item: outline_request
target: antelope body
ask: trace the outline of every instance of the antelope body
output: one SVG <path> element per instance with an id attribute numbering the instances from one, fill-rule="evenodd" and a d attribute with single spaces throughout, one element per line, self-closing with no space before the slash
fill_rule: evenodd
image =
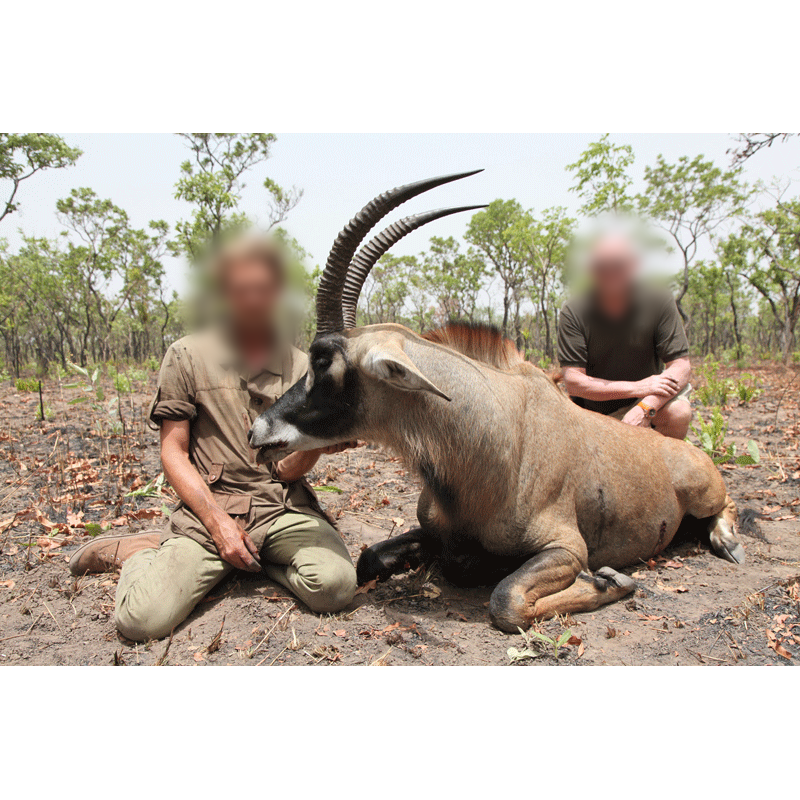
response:
<path id="1" fill-rule="evenodd" d="M 358 561 L 359 582 L 388 576 L 438 557 L 446 578 L 460 585 L 497 584 L 490 599 L 490 613 L 497 627 L 511 632 L 554 614 L 591 610 L 634 591 L 635 581 L 615 570 L 648 560 L 669 544 L 685 514 L 709 520 L 712 546 L 720 556 L 741 564 L 745 552 L 732 533 L 735 510 L 713 461 L 691 445 L 578 408 L 542 371 L 525 362 L 510 342 L 488 328 L 455 324 L 422 337 L 400 325 L 353 326 L 358 294 L 372 263 L 423 216 L 427 222 L 454 209 L 406 219 L 380 234 L 355 256 L 355 248 L 378 218 L 409 197 L 460 175 L 398 188 L 370 203 L 339 236 L 330 255 L 318 296 L 318 336 L 309 350 L 309 373 L 254 422 L 249 441 L 263 460 L 276 460 L 295 450 L 306 450 L 361 437 L 395 450 L 423 480 L 417 515 L 420 527 L 366 549 Z"/>

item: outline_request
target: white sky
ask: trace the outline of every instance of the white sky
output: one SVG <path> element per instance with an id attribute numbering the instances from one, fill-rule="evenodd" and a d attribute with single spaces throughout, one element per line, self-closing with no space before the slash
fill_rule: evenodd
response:
<path id="1" fill-rule="evenodd" d="M 538 209 L 561 204 L 574 211 L 580 202 L 569 190 L 572 176 L 564 170 L 598 134 L 283 134 L 278 134 L 272 158 L 248 175 L 242 210 L 255 217 L 264 214 L 263 179 L 268 175 L 282 185 L 302 187 L 305 194 L 285 225 L 312 256 L 311 264 L 322 264 L 338 231 L 363 205 L 379 193 L 400 184 L 441 174 L 483 167 L 486 172 L 417 197 L 385 220 L 382 226 L 406 214 L 451 205 L 487 203 L 498 198 L 516 198 L 524 207 Z M 126 210 L 137 227 L 144 227 L 150 219 L 164 219 L 171 224 L 188 215 L 190 206 L 173 198 L 174 184 L 188 152 L 180 138 L 171 134 L 62 134 L 69 143 L 85 151 L 75 168 L 42 172 L 23 184 L 18 195 L 20 210 L 0 223 L 0 236 L 8 239 L 13 249 L 19 244 L 19 227 L 30 235 L 55 236 L 61 230 L 55 215 L 55 202 L 73 188 L 87 186 Z M 701 153 L 727 168 L 734 140 L 731 134 L 612 134 L 612 142 L 632 144 L 637 159 L 633 170 L 638 190 L 645 165 L 652 164 L 660 152 L 669 161 Z M 800 139 L 791 139 L 760 152 L 746 163 L 746 179 L 800 178 Z M 392 250 L 397 254 L 414 254 L 425 248 L 430 235 L 462 237 L 470 213 L 437 221 L 411 234 Z M 184 287 L 184 263 L 170 259 L 166 264 L 169 284 L 180 292 Z"/>

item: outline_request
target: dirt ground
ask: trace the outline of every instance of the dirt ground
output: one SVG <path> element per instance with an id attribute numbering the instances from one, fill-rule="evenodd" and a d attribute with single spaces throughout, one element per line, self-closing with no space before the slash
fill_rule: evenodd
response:
<path id="1" fill-rule="evenodd" d="M 82 391 L 45 383 L 46 422 L 37 422 L 38 394 L 0 387 L 0 665 L 186 665 L 209 664 L 262 665 L 537 665 L 542 664 L 609 665 L 788 665 L 800 662 L 800 378 L 796 369 L 764 367 L 748 370 L 762 381 L 765 392 L 750 404 L 727 407 L 730 435 L 742 451 L 748 438 L 758 441 L 762 459 L 758 466 L 721 467 L 737 506 L 761 513 L 760 530 L 742 537 L 748 562 L 739 568 L 715 557 L 695 530 L 653 561 L 625 570 L 639 582 L 635 596 L 593 612 L 537 625 L 529 643 L 492 628 L 487 609 L 490 589 L 462 590 L 445 582 L 435 565 L 360 590 L 353 604 L 340 614 L 319 617 L 287 596 L 285 590 L 262 577 L 236 573 L 217 587 L 169 640 L 137 645 L 118 636 L 112 620 L 117 574 L 92 575 L 75 580 L 66 569 L 70 551 L 101 531 L 158 525 L 174 500 L 168 489 L 130 497 L 160 474 L 157 437 L 143 422 L 153 379 L 119 398 L 125 427 L 115 431 L 104 409 L 89 402 L 70 404 Z M 322 460 L 311 477 L 355 560 L 362 548 L 413 526 L 419 486 L 400 461 L 379 450 L 366 447 Z M 513 661 L 509 649 L 532 656 Z M 544 640 L 569 640 L 558 649 Z M 103 385 L 108 397 L 116 393 L 108 380 Z"/>

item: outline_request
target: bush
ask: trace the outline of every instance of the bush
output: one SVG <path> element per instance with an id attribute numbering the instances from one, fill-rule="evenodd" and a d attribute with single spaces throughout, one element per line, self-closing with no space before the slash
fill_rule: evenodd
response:
<path id="1" fill-rule="evenodd" d="M 698 411 L 698 427 L 692 426 L 691 430 L 697 438 L 701 448 L 716 464 L 720 464 L 732 461 L 738 465 L 751 465 L 760 463 L 760 455 L 756 441 L 749 440 L 746 446 L 748 452 L 737 456 L 736 444 L 725 442 L 728 428 L 727 422 L 724 418 L 719 407 L 715 407 L 709 420 L 705 421 Z"/>
<path id="2" fill-rule="evenodd" d="M 131 391 L 131 382 L 128 376 L 122 373 L 117 373 L 114 378 L 114 384 L 116 391 L 122 394 L 129 394 Z"/>
<path id="3" fill-rule="evenodd" d="M 738 398 L 741 405 L 745 405 L 760 395 L 763 391 L 759 388 L 760 384 L 759 379 L 749 373 L 744 372 L 740 375 L 737 381 L 734 385 L 734 390 Z"/>
<path id="4" fill-rule="evenodd" d="M 38 392 L 39 388 L 39 380 L 35 378 L 30 378 L 26 379 L 22 378 L 17 378 L 15 382 L 16 389 L 21 392 Z"/>
<path id="5" fill-rule="evenodd" d="M 730 381 L 719 376 L 720 364 L 712 359 L 707 359 L 703 364 L 697 367 L 697 373 L 704 382 L 695 390 L 695 394 L 702 404 L 709 407 L 726 405 L 732 386 Z"/>

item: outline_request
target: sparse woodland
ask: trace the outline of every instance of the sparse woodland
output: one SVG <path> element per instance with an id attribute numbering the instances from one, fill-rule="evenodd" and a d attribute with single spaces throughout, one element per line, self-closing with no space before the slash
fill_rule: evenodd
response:
<path id="1" fill-rule="evenodd" d="M 498 199 L 466 220 L 462 239 L 433 237 L 418 256 L 383 256 L 365 286 L 359 311 L 361 323 L 400 322 L 422 332 L 454 318 L 497 324 L 534 363 L 553 365 L 559 309 L 565 298 L 570 244 L 581 222 L 614 210 L 647 219 L 681 266 L 671 279 L 692 345 L 697 420 L 689 439 L 715 458 L 739 507 L 752 509 L 753 525 L 743 534 L 749 562 L 740 570 L 713 557 L 692 530 L 677 546 L 633 572 L 641 588 L 630 601 L 605 607 L 595 614 L 549 621 L 525 639 L 503 635 L 488 625 L 488 590 L 458 590 L 445 584 L 435 565 L 412 576 L 361 588 L 354 610 L 322 620 L 301 610 L 266 578 L 235 575 L 220 585 L 168 642 L 138 647 L 119 638 L 112 621 L 116 574 L 71 578 L 66 567 L 67 554 L 76 545 L 104 531 L 161 525 L 176 498 L 160 474 L 157 436 L 144 422 L 163 351 L 189 326 L 188 310 L 166 281 L 164 258 L 197 259 L 220 236 L 250 223 L 239 207 L 244 177 L 271 155 L 272 134 L 182 134 L 188 154 L 175 179 L 175 196 L 186 202 L 186 218 L 174 227 L 156 219 L 137 229 L 124 210 L 88 187 L 76 187 L 52 209 L 64 232 L 55 239 L 26 236 L 14 251 L 1 238 L 26 200 L 26 186 L 47 170 L 68 170 L 83 154 L 52 134 L 0 134 L 0 453 L 0 663 L 500 664 L 517 663 L 785 664 L 800 659 L 800 342 L 800 190 L 780 178 L 770 185 L 749 185 L 746 163 L 766 147 L 780 147 L 787 134 L 742 134 L 723 164 L 698 155 L 646 165 L 644 186 L 633 192 L 634 151 L 604 135 L 564 169 L 581 207 L 574 214 L 561 207 L 527 209 L 514 199 Z M 361 548 L 413 524 L 419 485 L 389 453 L 362 448 L 323 460 L 311 477 L 355 559 Z M 302 189 L 286 189 L 266 179 L 264 225 L 284 241 L 299 266 L 293 276 L 311 301 L 320 272 L 282 226 L 302 197 Z M 299 333 L 301 346 L 313 339 L 313 314 Z"/>

